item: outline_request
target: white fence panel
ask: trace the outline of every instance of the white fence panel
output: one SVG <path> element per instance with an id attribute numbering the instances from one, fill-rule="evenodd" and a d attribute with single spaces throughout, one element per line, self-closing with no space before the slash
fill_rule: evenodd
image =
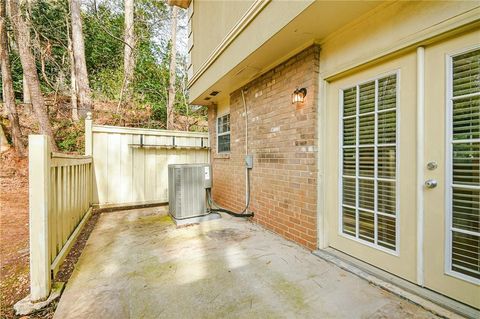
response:
<path id="1" fill-rule="evenodd" d="M 135 203 L 168 202 L 168 164 L 209 163 L 209 146 L 208 133 L 188 132 L 131 128 L 110 126 L 92 125 L 91 130 L 91 136 L 86 135 L 86 139 L 92 139 L 85 144 L 92 145 L 92 152 L 94 167 L 94 187 L 93 202 L 99 204 L 122 204 Z M 87 122 L 87 126 L 92 124 Z M 90 132 L 87 127 L 86 132 Z"/>
<path id="2" fill-rule="evenodd" d="M 51 287 L 51 279 L 57 272 L 91 213 L 92 191 L 92 156 L 69 155 L 51 152 L 49 138 L 45 135 L 29 135 L 29 201 L 30 267 L 30 301 L 44 301 L 49 295 Z"/>

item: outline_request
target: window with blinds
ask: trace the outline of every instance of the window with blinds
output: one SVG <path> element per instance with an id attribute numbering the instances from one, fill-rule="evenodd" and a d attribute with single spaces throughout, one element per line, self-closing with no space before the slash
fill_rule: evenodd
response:
<path id="1" fill-rule="evenodd" d="M 341 232 L 356 239 L 382 249 L 396 251 L 397 243 L 397 116 L 397 73 L 346 89 L 342 91 L 341 114 L 342 118 L 341 161 L 342 165 L 341 184 Z"/>
<path id="2" fill-rule="evenodd" d="M 226 153 L 230 152 L 230 114 L 227 114 L 217 118 L 217 152 L 220 153 Z"/>
<path id="3" fill-rule="evenodd" d="M 449 154 L 449 175 L 450 183 L 449 192 L 448 223 L 450 227 L 448 237 L 450 241 L 449 250 L 449 270 L 476 279 L 480 279 L 480 134 L 480 49 L 477 49 L 451 57 L 450 61 L 449 110 L 448 126 L 450 131 L 448 144 Z"/>

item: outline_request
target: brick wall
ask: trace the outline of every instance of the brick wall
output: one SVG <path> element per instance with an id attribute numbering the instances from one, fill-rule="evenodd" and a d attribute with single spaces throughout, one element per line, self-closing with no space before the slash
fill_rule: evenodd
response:
<path id="1" fill-rule="evenodd" d="M 254 166 L 250 173 L 251 181 L 251 210 L 255 212 L 255 221 L 267 228 L 310 249 L 316 249 L 316 230 L 317 136 L 316 121 L 318 86 L 319 47 L 312 46 L 244 86 L 246 103 L 248 108 L 248 141 L 249 153 L 254 155 Z M 245 144 L 245 120 L 241 89 L 230 94 L 231 147 L 230 155 L 216 154 L 216 135 L 215 120 L 217 115 L 215 105 L 209 108 L 209 130 L 211 135 L 213 178 L 213 195 L 216 202 L 227 208 L 239 211 L 245 207 L 245 170 L 244 166 Z M 291 94 L 298 86 L 307 88 L 306 102 L 300 105 L 291 104 Z"/>

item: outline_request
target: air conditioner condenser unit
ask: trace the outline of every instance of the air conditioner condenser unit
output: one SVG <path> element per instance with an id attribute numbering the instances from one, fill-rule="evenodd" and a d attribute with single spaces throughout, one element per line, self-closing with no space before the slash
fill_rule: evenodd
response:
<path id="1" fill-rule="evenodd" d="M 181 224 L 189 224 L 188 220 L 195 222 L 202 221 L 198 219 L 207 216 L 209 213 L 207 205 L 207 194 L 206 189 L 211 188 L 211 168 L 210 164 L 170 164 L 168 167 L 169 211 L 174 220 L 178 225 L 180 221 L 186 220 Z"/>

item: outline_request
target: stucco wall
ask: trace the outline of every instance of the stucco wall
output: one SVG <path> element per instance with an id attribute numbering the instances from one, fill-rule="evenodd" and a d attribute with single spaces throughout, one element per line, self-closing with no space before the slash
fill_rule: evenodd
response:
<path id="1" fill-rule="evenodd" d="M 194 48 L 191 53 L 191 58 L 194 71 L 202 65 L 212 52 L 220 43 L 223 39 L 230 31 L 252 4 L 254 1 L 250 0 L 236 1 L 215 1 L 195 0 L 193 3 L 192 29 L 194 30 L 193 37 Z"/>
<path id="2" fill-rule="evenodd" d="M 322 77 L 328 78 L 349 69 L 418 43 L 428 43 L 430 38 L 457 27 L 474 19 L 478 20 L 480 4 L 476 1 L 399 1 L 385 4 L 373 10 L 330 35 L 321 44 L 322 53 L 320 64 Z"/>

